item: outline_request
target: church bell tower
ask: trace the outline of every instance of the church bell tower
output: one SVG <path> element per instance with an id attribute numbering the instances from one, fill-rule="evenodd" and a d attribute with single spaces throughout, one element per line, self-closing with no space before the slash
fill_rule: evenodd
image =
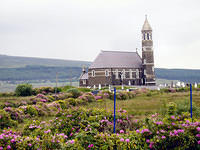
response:
<path id="1" fill-rule="evenodd" d="M 154 63 L 153 46 L 152 33 L 152 29 L 147 19 L 147 16 L 146 16 L 144 24 L 142 30 L 141 29 L 142 35 L 142 56 L 143 72 L 143 84 L 146 85 L 155 85 L 155 78 L 154 67 Z"/>

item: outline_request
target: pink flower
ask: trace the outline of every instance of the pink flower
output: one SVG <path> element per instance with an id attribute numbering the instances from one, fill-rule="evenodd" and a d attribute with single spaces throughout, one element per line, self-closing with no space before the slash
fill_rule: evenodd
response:
<path id="1" fill-rule="evenodd" d="M 171 119 L 175 120 L 175 116 L 171 116 Z"/>
<path id="2" fill-rule="evenodd" d="M 150 140 L 148 139 L 147 138 L 146 143 L 150 143 Z"/>
<path id="3" fill-rule="evenodd" d="M 155 123 L 158 125 L 162 125 L 164 123 L 161 121 Z"/>
<path id="4" fill-rule="evenodd" d="M 0 150 L 3 150 L 3 147 L 0 147 Z"/>
<path id="5" fill-rule="evenodd" d="M 89 144 L 88 147 L 89 148 L 93 147 L 94 145 L 93 144 Z"/>
<path id="6" fill-rule="evenodd" d="M 73 140 L 71 140 L 70 143 L 73 144 L 76 142 Z"/>
<path id="7" fill-rule="evenodd" d="M 200 140 L 199 139 L 198 144 L 200 144 Z"/>
<path id="8" fill-rule="evenodd" d="M 29 147 L 33 146 L 31 145 L 33 144 L 28 144 Z"/>
<path id="9" fill-rule="evenodd" d="M 11 139 L 11 143 L 14 143 L 15 141 L 15 139 Z"/>
<path id="10" fill-rule="evenodd" d="M 190 123 L 190 121 L 188 120 L 186 120 L 186 123 Z"/>
<path id="11" fill-rule="evenodd" d="M 136 133 L 140 133 L 140 132 L 137 128 Z"/>
<path id="12" fill-rule="evenodd" d="M 173 122 L 170 124 L 175 125 L 175 123 Z"/>
<path id="13" fill-rule="evenodd" d="M 199 131 L 200 133 L 200 127 L 197 127 L 197 131 Z"/>
<path id="14" fill-rule="evenodd" d="M 126 139 L 126 142 L 129 143 L 130 141 L 130 139 Z"/>
<path id="15" fill-rule="evenodd" d="M 200 134 L 197 134 L 196 137 L 200 137 Z"/>
<path id="16" fill-rule="evenodd" d="M 119 140 L 122 142 L 124 142 L 124 139 L 122 138 Z"/>
<path id="17" fill-rule="evenodd" d="M 163 136 L 160 138 L 164 139 L 167 137 Z"/>
<path id="18" fill-rule="evenodd" d="M 120 133 L 124 133 L 124 130 L 120 130 Z"/>
<path id="19" fill-rule="evenodd" d="M 149 146 L 150 150 L 151 149 L 153 148 L 153 144 L 155 143 L 151 142 Z"/>
<path id="20" fill-rule="evenodd" d="M 9 145 L 8 144 L 7 149 L 11 149 L 11 146 Z"/>

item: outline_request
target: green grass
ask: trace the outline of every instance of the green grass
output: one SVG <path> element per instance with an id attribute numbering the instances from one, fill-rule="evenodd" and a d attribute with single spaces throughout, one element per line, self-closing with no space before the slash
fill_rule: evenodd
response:
<path id="1" fill-rule="evenodd" d="M 155 93 L 151 95 L 153 96 L 146 96 L 146 94 L 139 95 L 132 99 L 123 101 L 121 100 L 117 100 L 116 103 L 116 110 L 119 110 L 120 108 L 124 109 L 128 111 L 128 114 L 133 115 L 137 118 L 140 117 L 150 114 L 157 113 L 155 112 L 160 112 L 163 108 L 164 104 L 168 104 L 170 102 L 177 102 L 188 100 L 189 102 L 190 97 L 189 92 L 181 92 L 177 93 Z M 92 107 L 99 108 L 104 108 L 108 110 L 112 110 L 113 112 L 113 107 L 114 103 L 113 100 L 108 100 L 108 99 L 102 102 L 94 102 L 84 107 L 90 108 L 94 108 Z M 200 108 L 200 92 L 193 92 L 193 102 L 195 102 Z"/>

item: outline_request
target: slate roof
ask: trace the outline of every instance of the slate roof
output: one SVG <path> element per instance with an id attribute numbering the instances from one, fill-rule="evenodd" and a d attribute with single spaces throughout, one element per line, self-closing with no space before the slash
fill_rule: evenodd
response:
<path id="1" fill-rule="evenodd" d="M 88 79 L 88 73 L 85 73 L 81 75 L 80 78 L 81 79 Z"/>
<path id="2" fill-rule="evenodd" d="M 147 15 L 146 18 L 142 28 L 142 31 L 148 30 L 152 31 L 152 29 L 147 19 Z"/>
<path id="3" fill-rule="evenodd" d="M 91 69 L 94 68 L 141 68 L 142 66 L 142 62 L 141 58 L 138 54 L 137 52 L 133 52 L 117 51 L 101 51 L 99 55 L 96 58 L 89 68 Z"/>

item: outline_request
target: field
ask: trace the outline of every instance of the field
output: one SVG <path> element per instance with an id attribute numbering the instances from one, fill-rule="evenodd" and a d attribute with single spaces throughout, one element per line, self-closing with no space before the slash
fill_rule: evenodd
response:
<path id="1" fill-rule="evenodd" d="M 151 96 L 147 96 L 147 94 L 141 95 L 136 97 L 132 99 L 122 101 L 118 99 L 116 103 L 117 109 L 125 109 L 131 115 L 142 116 L 146 114 L 151 114 L 162 111 L 161 109 L 165 106 L 164 105 L 169 103 L 170 102 L 174 102 L 178 103 L 189 102 L 190 100 L 190 94 L 189 92 L 173 93 L 166 93 L 154 92 Z M 102 108 L 113 111 L 113 101 L 107 99 L 102 103 L 91 103 L 86 107 L 91 108 L 91 107 L 98 108 Z M 197 91 L 193 92 L 193 102 L 195 102 L 197 106 L 199 106 L 200 108 L 200 92 L 195 92 Z"/>
<path id="2" fill-rule="evenodd" d="M 193 89 L 193 120 L 190 119 L 189 108 L 190 110 L 189 101 L 190 96 L 188 89 L 164 89 L 160 91 L 143 89 L 133 91 L 129 92 L 123 91 L 118 92 L 116 104 L 117 108 L 116 129 L 117 134 L 113 134 L 113 93 L 106 90 L 102 90 L 96 95 L 91 94 L 89 89 L 81 88 L 74 88 L 69 86 L 62 88 L 60 93 L 55 95 L 52 88 L 39 88 L 35 90 L 35 95 L 24 97 L 18 97 L 11 95 L 5 95 L 1 94 L 0 99 L 0 149 L 97 149 L 101 147 L 101 149 L 187 149 L 199 149 L 200 141 L 200 122 L 199 118 L 200 108 L 200 93 L 199 89 Z"/>

